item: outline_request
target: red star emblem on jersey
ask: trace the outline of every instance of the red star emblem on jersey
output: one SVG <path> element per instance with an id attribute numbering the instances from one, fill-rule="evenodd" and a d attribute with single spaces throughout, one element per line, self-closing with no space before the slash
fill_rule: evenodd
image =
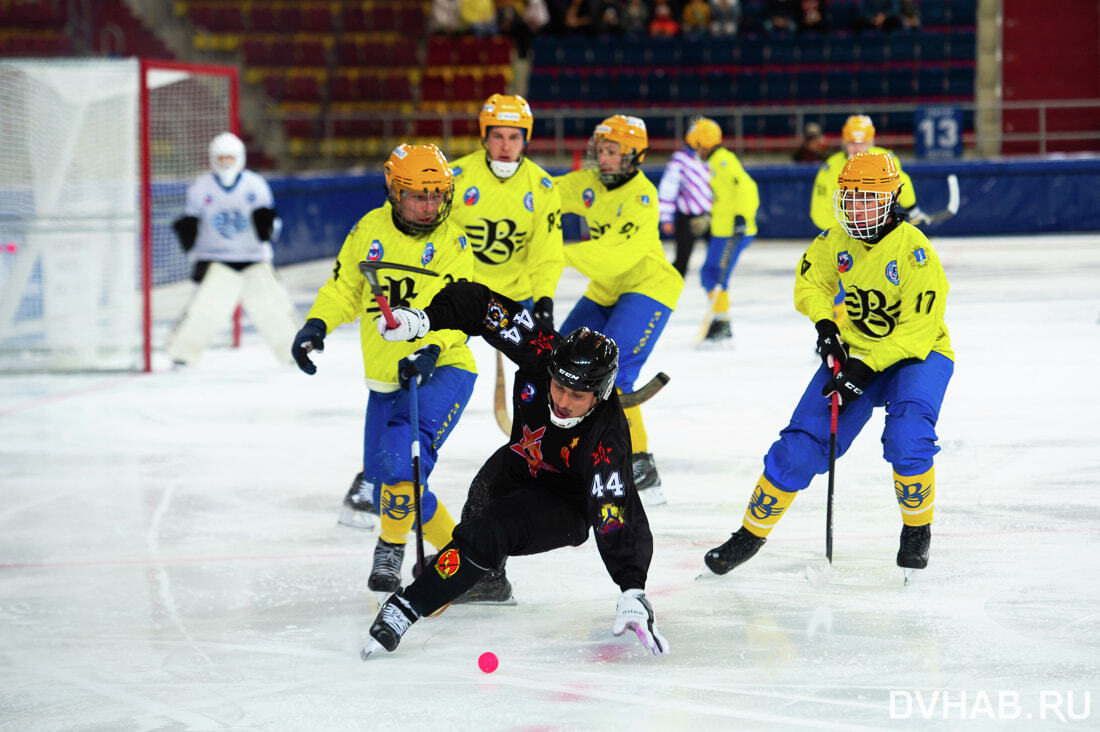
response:
<path id="1" fill-rule="evenodd" d="M 540 354 L 545 351 L 552 351 L 554 347 L 553 339 L 550 334 L 540 333 L 538 336 L 531 340 L 530 344 L 536 348 L 536 355 Z"/>
<path id="2" fill-rule="evenodd" d="M 592 454 L 593 460 L 593 464 L 598 465 L 601 461 L 610 464 L 610 460 L 611 448 L 605 448 L 601 441 Z"/>
<path id="3" fill-rule="evenodd" d="M 541 441 L 547 428 L 544 426 L 534 431 L 530 430 L 528 426 L 523 424 L 523 436 L 520 441 L 509 446 L 511 450 L 524 458 L 527 462 L 531 476 L 537 476 L 539 470 L 544 469 L 553 472 L 560 472 L 542 460 Z"/>

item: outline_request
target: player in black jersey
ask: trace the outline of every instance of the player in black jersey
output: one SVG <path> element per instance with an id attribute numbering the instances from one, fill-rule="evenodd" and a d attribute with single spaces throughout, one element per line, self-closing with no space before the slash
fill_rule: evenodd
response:
<path id="1" fill-rule="evenodd" d="M 435 612 L 471 588 L 485 572 L 509 556 L 536 554 L 586 542 L 590 526 L 609 575 L 622 591 L 612 629 L 616 636 L 631 627 L 646 648 L 659 655 L 669 650 L 644 591 L 653 545 L 649 524 L 633 480 L 630 434 L 614 384 L 618 368 L 618 349 L 612 339 L 583 327 L 565 336 L 537 325 L 530 313 L 515 302 L 477 283 L 456 282 L 441 290 L 424 310 L 394 308 L 398 326 L 391 329 L 380 319 L 379 331 L 387 341 L 420 339 L 431 330 L 453 329 L 481 336 L 518 365 L 512 392 L 514 416 L 509 442 L 493 453 L 474 480 L 487 486 L 489 500 L 480 512 L 455 526 L 452 542 L 445 546 L 411 585 L 389 597 L 370 628 L 371 641 L 364 650 L 365 656 L 380 647 L 393 652 L 405 631 L 420 617 Z"/>

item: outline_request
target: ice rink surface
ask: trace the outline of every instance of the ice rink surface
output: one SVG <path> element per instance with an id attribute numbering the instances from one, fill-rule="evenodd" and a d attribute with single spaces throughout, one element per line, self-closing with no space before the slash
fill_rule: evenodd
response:
<path id="1" fill-rule="evenodd" d="M 509 560 L 517 607 L 456 607 L 412 627 L 395 653 L 358 659 L 377 605 L 366 585 L 376 533 L 336 527 L 339 504 L 359 462 L 365 399 L 356 325 L 330 335 L 315 377 L 276 364 L 253 331 L 240 349 L 213 349 L 192 369 L 140 375 L 29 375 L 0 377 L 0 730 L 269 730 L 1100 729 L 1100 376 L 1100 236 L 934 240 L 952 285 L 946 315 L 958 361 L 939 422 L 938 493 L 930 566 L 907 588 L 895 563 L 900 517 L 879 442 L 881 410 L 837 467 L 834 580 L 818 591 L 803 578 L 803 568 L 823 557 L 825 476 L 799 497 L 757 557 L 724 577 L 697 580 L 704 552 L 737 528 L 767 450 L 815 368 L 814 329 L 792 306 L 793 272 L 806 242 L 757 242 L 743 256 L 732 281 L 733 345 L 722 350 L 696 350 L 693 341 L 704 306 L 695 261 L 679 306 L 641 377 L 665 370 L 673 380 L 643 411 L 669 504 L 649 510 L 656 547 L 647 590 L 672 654 L 652 658 L 632 636 L 610 634 L 618 594 L 593 545 Z M 493 420 L 490 353 L 479 340 L 474 347 L 485 372 L 432 477 L 432 486 L 457 516 L 469 482 L 485 457 L 504 441 Z M 282 275 L 303 315 L 330 266 L 325 262 L 287 268 Z M 556 299 L 559 323 L 584 287 L 578 273 L 567 269 Z M 499 671 L 482 674 L 476 660 L 487 649 L 500 656 Z"/>

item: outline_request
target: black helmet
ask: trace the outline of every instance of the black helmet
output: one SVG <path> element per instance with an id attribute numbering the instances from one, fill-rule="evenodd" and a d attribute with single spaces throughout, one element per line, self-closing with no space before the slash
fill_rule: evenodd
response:
<path id="1" fill-rule="evenodd" d="M 568 334 L 554 349 L 551 356 L 549 371 L 550 377 L 573 390 L 594 392 L 598 399 L 607 399 L 614 385 L 618 370 L 618 347 L 611 338 L 585 327 L 581 327 Z"/>

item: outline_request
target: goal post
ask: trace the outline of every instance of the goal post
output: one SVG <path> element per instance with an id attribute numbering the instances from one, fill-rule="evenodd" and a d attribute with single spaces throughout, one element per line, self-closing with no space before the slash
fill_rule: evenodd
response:
<path id="1" fill-rule="evenodd" d="M 188 184 L 209 169 L 207 146 L 216 133 L 239 130 L 238 77 L 236 68 L 132 59 L 0 59 L 0 371 L 152 370 L 154 343 L 162 341 L 190 295 L 190 266 L 171 229 L 171 222 L 182 214 Z"/>

